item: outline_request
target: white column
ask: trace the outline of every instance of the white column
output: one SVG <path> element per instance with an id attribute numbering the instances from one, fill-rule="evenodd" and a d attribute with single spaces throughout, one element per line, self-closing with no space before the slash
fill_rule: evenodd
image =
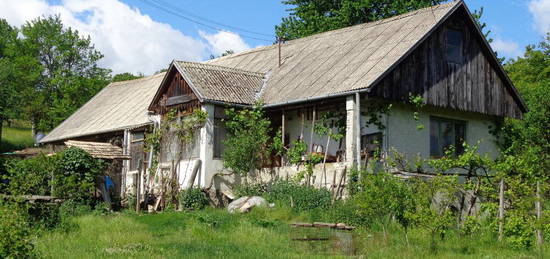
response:
<path id="1" fill-rule="evenodd" d="M 213 143 L 214 137 L 214 106 L 210 104 L 202 104 L 202 110 L 208 113 L 207 119 L 204 126 L 200 131 L 200 151 L 201 169 L 198 178 L 199 187 L 205 187 L 210 185 L 211 176 L 215 173 L 211 168 L 213 157 L 214 147 Z"/>
<path id="2" fill-rule="evenodd" d="M 354 95 L 351 95 L 346 98 L 346 132 L 345 141 L 346 145 L 345 154 L 345 160 L 349 167 L 353 166 L 355 164 L 356 156 L 356 132 L 357 128 L 356 123 L 357 118 L 356 111 L 356 100 Z"/>

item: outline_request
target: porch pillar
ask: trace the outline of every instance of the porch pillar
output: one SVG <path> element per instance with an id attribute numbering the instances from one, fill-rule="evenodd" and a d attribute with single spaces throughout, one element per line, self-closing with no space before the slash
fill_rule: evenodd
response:
<path id="1" fill-rule="evenodd" d="M 200 131 L 200 153 L 199 157 L 201 161 L 200 167 L 200 173 L 198 176 L 198 183 L 199 187 L 204 187 L 210 185 L 210 181 L 212 177 L 213 172 L 211 163 L 213 159 L 214 147 L 213 143 L 214 139 L 214 106 L 210 104 L 203 104 L 201 108 L 202 110 L 207 112 L 208 114 L 205 124 Z"/>
<path id="2" fill-rule="evenodd" d="M 346 97 L 346 132 L 345 141 L 346 145 L 345 154 L 345 161 L 348 166 L 351 167 L 356 164 L 357 139 L 356 134 L 357 136 L 356 130 L 357 131 L 356 121 L 358 117 L 356 113 L 357 112 L 356 105 L 356 99 L 354 95 L 351 95 Z"/>

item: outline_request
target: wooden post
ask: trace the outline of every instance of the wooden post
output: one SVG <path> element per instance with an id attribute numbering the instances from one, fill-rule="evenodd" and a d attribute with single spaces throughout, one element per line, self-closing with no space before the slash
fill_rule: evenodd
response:
<path id="1" fill-rule="evenodd" d="M 143 169 L 142 162 L 142 158 L 138 159 L 138 172 L 136 176 L 136 182 L 135 180 L 136 188 L 136 211 L 138 214 L 140 210 L 140 206 L 141 194 L 140 196 L 141 188 L 140 184 L 142 169 Z"/>
<path id="2" fill-rule="evenodd" d="M 536 186 L 536 199 L 535 203 L 537 220 L 540 222 L 540 221 L 542 217 L 541 202 L 540 185 L 540 181 L 537 181 Z M 538 246 L 542 246 L 544 240 L 543 239 L 543 235 L 540 226 L 538 226 L 536 230 L 536 232 L 537 242 Z"/>
<path id="3" fill-rule="evenodd" d="M 303 142 L 304 136 L 304 122 L 305 118 L 304 117 L 304 113 L 302 109 L 300 109 L 301 115 L 301 125 L 300 140 L 302 140 Z"/>
<path id="4" fill-rule="evenodd" d="M 282 122 L 281 133 L 283 149 L 285 146 L 285 111 L 283 108 L 282 113 Z M 285 161 L 284 160 L 284 154 L 282 154 L 281 157 L 281 167 L 284 166 Z"/>
<path id="5" fill-rule="evenodd" d="M 355 127 L 356 127 L 355 131 L 356 135 L 355 134 L 356 140 L 356 164 L 357 170 L 361 170 L 361 134 L 360 117 L 361 119 L 360 111 L 361 113 L 360 106 L 360 94 L 356 92 L 355 97 L 355 117 L 356 115 L 355 122 Z"/>
<path id="6" fill-rule="evenodd" d="M 499 233 L 498 240 L 501 241 L 503 240 L 504 232 L 503 234 L 504 215 L 504 179 L 501 179 L 499 185 Z"/>
<path id="7" fill-rule="evenodd" d="M 309 152 L 312 153 L 313 151 L 313 144 L 314 130 L 316 118 L 316 106 L 313 107 L 312 116 L 312 122 L 311 126 L 310 139 Z"/>

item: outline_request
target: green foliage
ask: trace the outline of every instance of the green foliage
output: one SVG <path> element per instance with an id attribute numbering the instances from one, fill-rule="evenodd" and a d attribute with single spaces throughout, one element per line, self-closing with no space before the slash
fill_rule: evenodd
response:
<path id="1" fill-rule="evenodd" d="M 54 190 L 53 194 L 54 196 L 66 199 L 72 199 L 81 202 L 90 201 L 92 194 L 95 190 L 96 182 L 97 178 L 104 173 L 106 166 L 105 162 L 102 160 L 93 158 L 90 154 L 81 149 L 71 147 L 57 154 L 58 163 L 57 163 L 53 181 Z"/>
<path id="2" fill-rule="evenodd" d="M 237 198 L 238 197 L 249 196 L 263 196 L 267 191 L 268 186 L 266 184 L 262 183 L 248 183 L 250 184 L 245 184 L 239 185 L 232 189 Z"/>
<path id="3" fill-rule="evenodd" d="M 2 149 L 2 128 L 5 121 L 17 117 L 19 109 L 18 105 L 21 99 L 21 96 L 19 92 L 17 80 L 15 78 L 15 67 L 13 63 L 15 53 L 13 50 L 17 43 L 17 36 L 18 32 L 17 28 L 10 26 L 4 19 L 0 19 L 0 96 L 3 98 L 0 98 L 0 152 Z"/>
<path id="4" fill-rule="evenodd" d="M 322 189 L 318 189 L 312 186 L 305 186 L 293 181 L 280 180 L 272 184 L 269 188 L 266 197 L 269 201 L 288 206 L 291 206 L 294 211 L 304 211 L 316 209 L 325 209 L 329 207 L 331 203 L 331 196 L 329 191 L 323 188 Z"/>
<path id="5" fill-rule="evenodd" d="M 202 190 L 198 188 L 191 188 L 189 189 L 183 190 L 180 192 L 179 199 L 180 204 L 182 208 L 190 210 L 199 210 L 209 205 L 209 200 L 205 193 Z"/>
<path id="6" fill-rule="evenodd" d="M 537 154 L 541 158 L 539 167 L 547 172 L 550 168 L 550 134 L 548 134 L 548 125 L 550 125 L 550 89 L 550 33 L 545 39 L 537 45 L 528 45 L 523 56 L 508 61 L 505 67 L 510 77 L 526 102 L 529 112 L 524 115 L 524 119 L 520 121 L 511 119 L 506 120 L 500 131 L 501 135 L 503 149 L 507 152 L 513 154 L 521 154 L 527 152 L 531 152 Z M 530 148 L 533 151 L 525 151 Z"/>
<path id="7" fill-rule="evenodd" d="M 15 195 L 27 195 L 31 194 L 38 195 L 50 195 L 51 180 L 57 163 L 57 157 L 49 157 L 45 155 L 39 155 L 39 156 L 32 158 L 20 160 L 11 160 L 6 165 L 7 174 L 5 175 L 3 180 L 7 182 L 7 186 L 0 186 L 0 190 L 4 189 L 8 193 Z"/>
<path id="8" fill-rule="evenodd" d="M 457 201 L 456 194 L 458 190 L 458 178 L 455 176 L 440 176 L 427 180 L 416 179 L 413 190 L 414 210 L 406 212 L 405 217 L 413 224 L 428 231 L 431 237 L 431 243 L 430 248 L 435 251 L 437 244 L 437 236 L 443 239 L 447 233 L 456 222 L 455 216 L 451 210 L 451 205 Z"/>
<path id="9" fill-rule="evenodd" d="M 40 17 L 28 22 L 21 27 L 21 37 L 17 46 L 16 55 L 13 64 L 16 70 L 16 76 L 23 102 L 23 116 L 35 124 L 37 130 L 46 131 L 51 129 L 65 119 L 94 95 L 108 83 L 110 70 L 99 68 L 97 62 L 104 56 L 95 49 L 89 37 L 81 37 L 78 31 L 65 27 L 58 15 L 48 17 Z"/>
<path id="10" fill-rule="evenodd" d="M 410 92 L 409 95 L 409 101 L 413 106 L 414 113 L 413 111 L 413 117 L 417 124 L 417 130 L 421 130 L 424 129 L 425 126 L 424 125 L 420 123 L 419 112 L 420 109 L 425 106 L 425 105 L 424 101 L 421 95 L 412 95 Z"/>
<path id="11" fill-rule="evenodd" d="M 303 140 L 299 139 L 293 141 L 291 147 L 288 149 L 287 156 L 291 164 L 299 164 L 302 162 L 305 155 L 307 151 L 307 145 Z"/>
<path id="12" fill-rule="evenodd" d="M 128 72 L 124 72 L 126 73 L 121 73 L 117 74 L 112 77 L 111 82 L 118 82 L 130 80 L 142 78 L 145 76 L 141 73 L 140 73 L 136 75 L 133 74 Z"/>
<path id="13" fill-rule="evenodd" d="M 414 206 L 412 197 L 414 194 L 412 191 L 411 185 L 403 180 L 386 173 L 374 174 L 363 173 L 360 178 L 359 189 L 351 199 L 356 208 L 354 216 L 361 220 L 354 220 L 362 225 L 371 225 L 376 222 L 383 222 L 387 227 L 392 219 L 396 219 L 401 224 L 405 227 L 409 227 L 409 220 L 406 216 L 406 213 L 412 210 Z"/>
<path id="14" fill-rule="evenodd" d="M 36 255 L 34 251 L 34 246 L 32 240 L 32 232 L 25 219 L 25 217 L 17 207 L 11 206 L 0 201 L 0 258 L 34 258 Z"/>
<path id="15" fill-rule="evenodd" d="M 228 118 L 226 122 L 226 126 L 228 134 L 224 144 L 228 148 L 224 149 L 222 156 L 224 166 L 231 169 L 238 174 L 244 176 L 256 169 L 259 169 L 270 162 L 270 156 L 274 151 L 272 146 L 270 145 L 273 141 L 269 135 L 271 122 L 265 116 L 261 103 L 256 103 L 252 109 L 248 109 L 236 110 L 232 108 L 225 111 Z"/>
<path id="16" fill-rule="evenodd" d="M 426 7 L 432 6 L 444 2 L 440 0 L 388 1 L 381 0 L 365 1 L 342 0 L 285 0 L 283 4 L 292 6 L 289 10 L 289 16 L 282 19 L 281 24 L 275 27 L 277 36 L 289 40 L 303 37 L 318 33 L 382 19 Z"/>

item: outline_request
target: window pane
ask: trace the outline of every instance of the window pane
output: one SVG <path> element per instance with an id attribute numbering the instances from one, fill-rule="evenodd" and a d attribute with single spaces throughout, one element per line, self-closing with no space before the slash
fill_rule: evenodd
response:
<path id="1" fill-rule="evenodd" d="M 441 156 L 439 148 L 439 122 L 431 118 L 430 121 L 430 155 L 433 156 Z"/>
<path id="2" fill-rule="evenodd" d="M 439 157 L 443 156 L 446 150 L 452 146 L 454 146 L 456 150 L 456 154 L 461 154 L 463 151 L 463 147 L 462 145 L 465 139 L 466 123 L 461 121 L 457 121 L 439 118 L 435 117 L 430 117 L 430 155 L 435 157 Z"/>
<path id="3" fill-rule="evenodd" d="M 460 63 L 462 59 L 462 52 L 461 54 L 462 46 L 462 32 L 457 30 L 449 29 L 447 29 L 446 34 L 446 52 L 447 60 L 450 62 L 456 63 Z"/>

